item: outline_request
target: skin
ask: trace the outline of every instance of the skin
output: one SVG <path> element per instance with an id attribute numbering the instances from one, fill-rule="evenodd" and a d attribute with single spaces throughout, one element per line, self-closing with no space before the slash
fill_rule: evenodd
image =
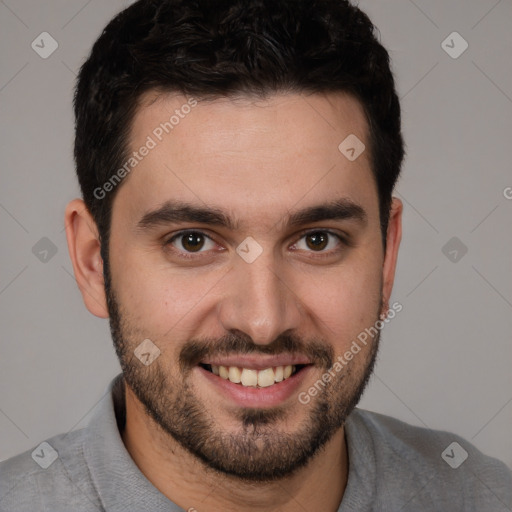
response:
<path id="1" fill-rule="evenodd" d="M 111 237 L 109 242 L 111 283 L 122 318 L 122 331 L 128 355 L 145 337 L 155 341 L 162 354 L 148 369 L 148 377 L 159 371 L 177 386 L 186 382 L 190 393 L 212 420 L 215 429 L 237 435 L 243 431 L 236 407 L 193 368 L 181 374 L 178 363 L 180 351 L 188 340 L 219 339 L 231 332 L 242 333 L 254 349 L 269 347 L 284 333 L 296 333 L 302 340 L 317 340 L 336 357 L 345 353 L 360 332 L 374 324 L 390 299 L 401 235 L 402 203 L 394 197 L 384 252 L 380 226 L 376 185 L 371 170 L 368 150 L 352 163 L 339 152 L 338 145 L 350 134 L 356 134 L 368 148 L 367 125 L 362 108 L 354 98 L 344 94 L 276 94 L 262 101 L 243 97 L 200 102 L 135 168 L 118 188 L 113 204 Z M 296 471 L 272 481 L 252 482 L 213 470 L 182 446 L 147 413 L 133 389 L 126 387 L 126 428 L 122 435 L 126 448 L 144 475 L 167 497 L 186 510 L 193 506 L 199 511 L 289 511 L 298 509 L 337 511 L 349 476 L 347 450 L 342 423 L 321 449 Z M 88 310 L 103 319 L 109 316 L 97 228 L 82 200 L 71 201 L 66 210 L 67 238 L 75 275 Z M 148 229 L 136 228 L 144 214 L 175 198 L 202 207 L 216 207 L 240 222 L 236 230 L 193 223 L 164 224 Z M 180 95 L 146 93 L 133 123 L 130 145 L 133 150 L 139 148 L 158 125 L 188 101 Z M 318 396 L 306 405 L 299 404 L 296 395 L 312 386 L 326 370 L 320 364 L 312 366 L 297 392 L 281 405 L 280 413 L 270 427 L 262 426 L 260 431 L 273 436 L 296 435 L 301 425 L 308 423 Z M 284 223 L 289 212 L 340 198 L 349 199 L 363 208 L 367 219 L 325 220 L 290 228 Z M 332 384 L 323 396 L 331 405 L 355 390 L 367 374 L 375 339 L 346 366 L 343 385 Z M 178 256 L 187 252 L 177 240 L 171 248 L 163 243 L 183 229 L 199 230 L 212 238 L 192 260 Z M 309 246 L 303 230 L 348 234 L 349 246 L 332 237 L 327 248 L 319 251 Z M 264 250 L 250 265 L 235 250 L 250 235 Z M 140 362 L 132 358 L 123 361 L 134 368 L 139 364 L 138 376 L 143 379 Z"/>

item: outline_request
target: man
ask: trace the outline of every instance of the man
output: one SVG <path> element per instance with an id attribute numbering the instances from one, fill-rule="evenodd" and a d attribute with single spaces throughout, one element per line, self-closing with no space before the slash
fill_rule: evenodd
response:
<path id="1" fill-rule="evenodd" d="M 400 110 L 387 55 L 366 15 L 344 0 L 235 0 L 141 0 L 123 11 L 105 29 L 80 72 L 75 99 L 76 129 L 75 159 L 84 200 L 73 200 L 66 209 L 67 240 L 76 278 L 89 312 L 110 319 L 113 340 L 123 371 L 113 382 L 87 428 L 49 439 L 46 444 L 1 464 L 0 511 L 171 511 L 355 511 L 512 510 L 512 487 L 509 469 L 455 435 L 413 427 L 388 417 L 355 409 L 374 366 L 381 326 L 402 307 L 390 300 L 401 233 L 402 204 L 392 194 L 404 155 L 400 124 Z M 37 456 L 52 463 L 35 464 Z"/>

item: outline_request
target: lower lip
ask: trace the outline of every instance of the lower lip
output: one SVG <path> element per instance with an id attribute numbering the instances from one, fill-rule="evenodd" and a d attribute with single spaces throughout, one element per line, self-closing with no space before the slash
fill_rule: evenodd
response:
<path id="1" fill-rule="evenodd" d="M 235 384 L 228 380 L 216 375 L 200 366 L 196 367 L 201 375 L 206 379 L 209 386 L 213 386 L 217 390 L 237 405 L 244 407 L 269 407 L 279 405 L 291 397 L 297 394 L 299 388 L 314 366 L 308 365 L 290 377 L 280 382 L 267 387 L 247 387 L 240 384 Z"/>

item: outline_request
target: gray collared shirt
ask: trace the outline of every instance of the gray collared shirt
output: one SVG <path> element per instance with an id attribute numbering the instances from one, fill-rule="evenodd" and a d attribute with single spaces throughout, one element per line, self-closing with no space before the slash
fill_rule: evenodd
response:
<path id="1" fill-rule="evenodd" d="M 349 458 L 349 477 L 342 502 L 337 512 L 457 511 L 472 512 L 512 512 L 512 480 L 510 470 L 498 460 L 485 456 L 465 440 L 453 434 L 411 426 L 389 417 L 357 409 L 347 419 L 346 430 Z M 87 427 L 51 438 L 47 443 L 0 463 L 0 512 L 164 512 L 183 510 L 158 491 L 139 470 L 125 448 L 120 434 L 125 420 L 123 382 L 120 374 L 111 382 L 105 395 L 99 403 Z M 202 512 L 201 504 L 192 501 L 188 506 Z"/>

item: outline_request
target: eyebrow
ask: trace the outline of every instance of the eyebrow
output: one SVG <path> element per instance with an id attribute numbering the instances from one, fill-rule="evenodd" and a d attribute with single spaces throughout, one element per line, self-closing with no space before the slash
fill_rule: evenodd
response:
<path id="1" fill-rule="evenodd" d="M 180 201 L 167 201 L 160 207 L 144 214 L 137 224 L 138 229 L 148 229 L 173 223 L 195 222 L 212 226 L 227 228 L 232 231 L 239 230 L 240 222 L 232 218 L 222 210 L 214 207 L 201 207 Z M 285 227 L 295 227 L 306 224 L 329 220 L 343 220 L 356 221 L 364 224 L 367 220 L 367 214 L 362 206 L 345 197 L 325 203 L 312 206 L 291 212 L 283 219 Z"/>

